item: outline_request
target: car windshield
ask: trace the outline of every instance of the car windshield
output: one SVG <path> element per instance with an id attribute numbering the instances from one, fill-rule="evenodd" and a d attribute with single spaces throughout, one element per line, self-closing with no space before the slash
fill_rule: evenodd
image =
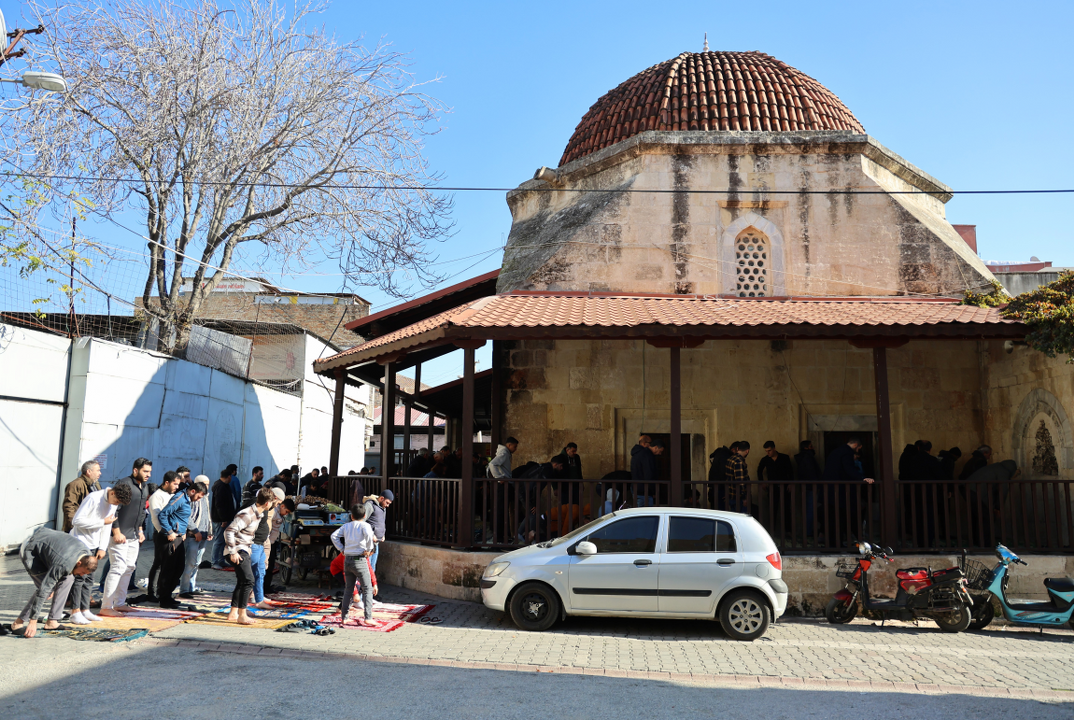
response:
<path id="1" fill-rule="evenodd" d="M 542 544 L 545 547 L 551 547 L 556 546 L 565 542 L 569 542 L 592 531 L 593 527 L 598 523 L 602 522 L 616 516 L 617 512 L 613 512 L 602 516 L 584 525 L 577 528 L 569 533 Z"/>

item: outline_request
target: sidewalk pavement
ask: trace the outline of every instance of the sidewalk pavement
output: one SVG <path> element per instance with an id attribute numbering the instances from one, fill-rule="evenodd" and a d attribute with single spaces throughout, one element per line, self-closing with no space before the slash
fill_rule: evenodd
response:
<path id="1" fill-rule="evenodd" d="M 773 625 L 766 636 L 752 644 L 730 641 L 716 622 L 598 618 L 570 618 L 544 633 L 521 632 L 506 616 L 473 603 L 446 600 L 395 587 L 382 586 L 380 600 L 402 603 L 436 603 L 429 616 L 441 619 L 439 624 L 407 624 L 391 634 L 349 630 L 326 637 L 206 624 L 182 624 L 133 643 L 142 652 L 176 650 L 314 660 L 337 658 L 367 663 L 576 675 L 665 681 L 721 687 L 770 687 L 925 693 L 966 693 L 978 696 L 1016 697 L 1074 703 L 1074 634 L 1070 631 L 1038 631 L 1006 627 L 953 635 L 940 632 L 933 623 L 890 623 L 884 627 L 862 619 L 841 627 L 812 620 L 787 620 Z M 9 623 L 34 587 L 15 556 L 0 557 L 0 620 Z M 51 638 L 40 641 L 41 649 L 59 656 L 90 651 L 71 647 L 90 644 Z M 205 570 L 204 582 L 233 582 L 231 574 Z M 318 593 L 313 582 L 290 589 Z M 0 638 L 2 645 L 27 642 L 20 638 Z M 140 565 L 151 559 L 143 552 Z"/>

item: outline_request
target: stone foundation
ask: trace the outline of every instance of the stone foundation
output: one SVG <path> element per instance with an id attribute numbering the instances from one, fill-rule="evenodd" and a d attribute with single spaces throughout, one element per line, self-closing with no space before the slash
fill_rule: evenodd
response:
<path id="1" fill-rule="evenodd" d="M 377 577 L 380 582 L 452 599 L 481 602 L 479 580 L 486 566 L 500 553 L 492 552 L 465 552 L 407 542 L 387 541 L 381 545 L 377 563 Z"/>
<path id="2" fill-rule="evenodd" d="M 447 598 L 480 602 L 479 581 L 485 567 L 500 553 L 490 552 L 466 552 L 403 542 L 389 541 L 382 545 L 378 561 L 377 576 L 382 582 Z M 821 616 L 832 595 L 843 587 L 843 581 L 835 577 L 834 569 L 839 559 L 854 561 L 852 556 L 784 556 L 783 561 L 783 577 L 790 589 L 787 616 Z M 1015 568 L 1009 587 L 1011 596 L 1021 599 L 1047 600 L 1043 584 L 1044 577 L 1074 577 L 1074 556 L 1021 556 L 1030 566 Z M 893 597 L 895 592 L 895 569 L 920 566 L 938 569 L 957 565 L 958 556 L 897 556 L 895 564 L 876 564 L 870 572 L 872 590 L 879 596 Z M 968 556 L 992 568 L 996 562 L 993 555 Z"/>

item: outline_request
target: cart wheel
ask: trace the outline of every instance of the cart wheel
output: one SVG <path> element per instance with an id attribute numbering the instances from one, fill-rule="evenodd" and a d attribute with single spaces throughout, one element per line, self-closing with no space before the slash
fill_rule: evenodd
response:
<path id="1" fill-rule="evenodd" d="M 277 561 L 280 566 L 280 577 L 284 585 L 290 585 L 293 573 L 291 565 L 293 561 L 293 555 L 290 546 L 282 544 L 279 550 Z"/>

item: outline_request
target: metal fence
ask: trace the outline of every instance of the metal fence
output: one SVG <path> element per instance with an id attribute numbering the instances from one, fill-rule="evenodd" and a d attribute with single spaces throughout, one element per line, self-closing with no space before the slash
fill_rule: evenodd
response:
<path id="1" fill-rule="evenodd" d="M 753 516 L 766 528 L 784 555 L 844 553 L 860 540 L 917 553 L 988 552 L 1001 542 L 1017 552 L 1045 554 L 1074 552 L 1074 480 L 1019 480 L 999 483 L 944 481 L 896 482 L 895 494 L 885 494 L 881 483 L 725 482 L 683 482 L 683 507 L 729 510 Z M 388 536 L 440 546 L 509 549 L 555 538 L 607 513 L 625 507 L 669 506 L 670 481 L 507 479 L 476 478 L 473 482 L 473 538 L 460 537 L 461 480 L 393 477 L 386 479 L 396 498 L 388 513 Z M 378 494 L 386 480 L 376 476 L 351 476 L 332 479 L 330 498 L 342 504 L 354 503 L 356 478 L 364 495 Z M 888 538 L 882 531 L 886 520 L 895 531 Z"/>

